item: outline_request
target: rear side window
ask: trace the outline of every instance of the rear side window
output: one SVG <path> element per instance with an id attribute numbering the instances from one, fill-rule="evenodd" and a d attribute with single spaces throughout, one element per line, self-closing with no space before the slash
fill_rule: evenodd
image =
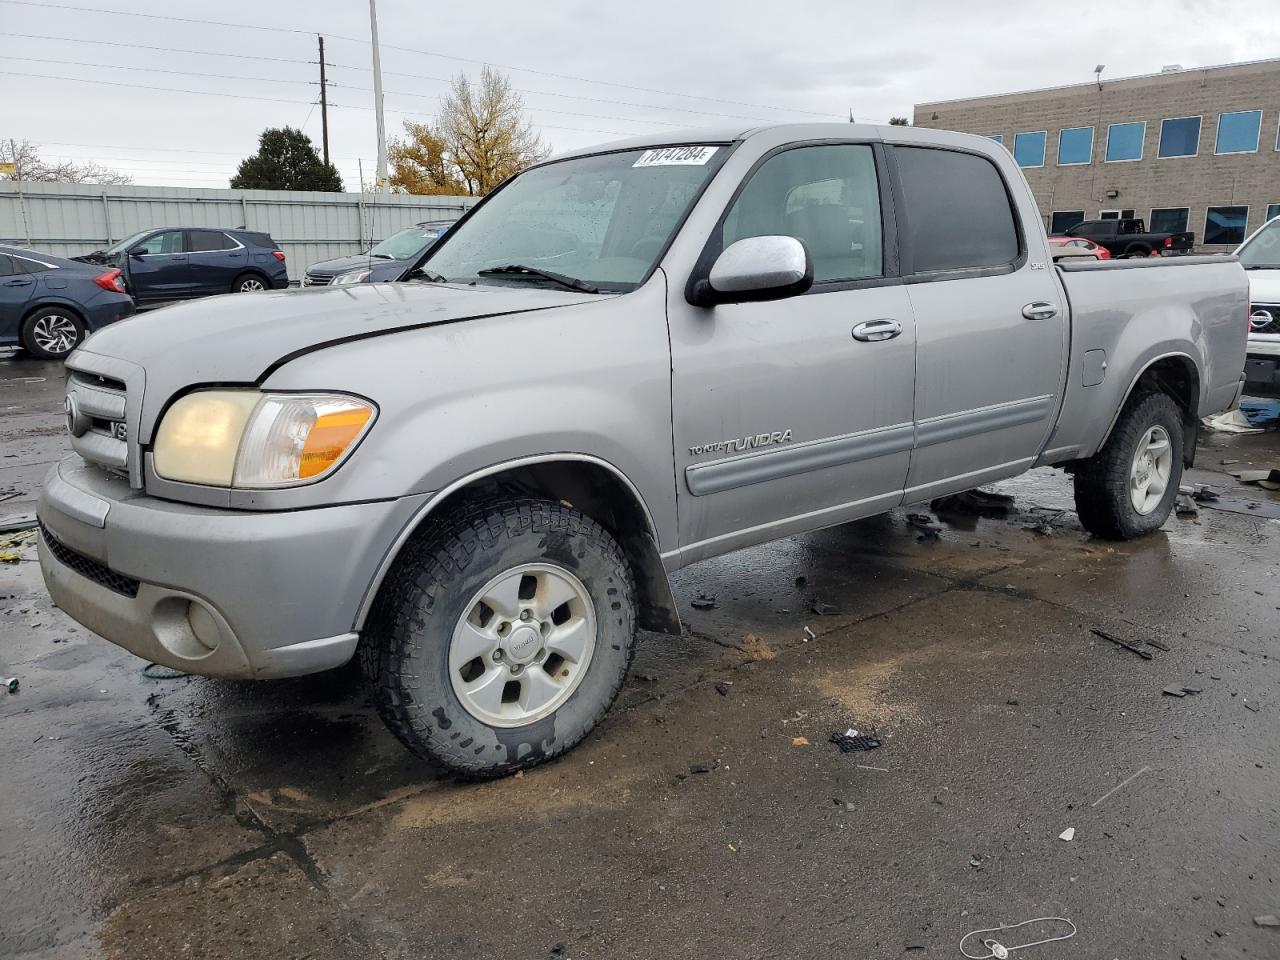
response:
<path id="1" fill-rule="evenodd" d="M 25 258 L 18 256 L 12 257 L 14 273 L 22 273 L 24 272 L 32 274 L 44 272 L 54 268 L 40 261 Z"/>
<path id="2" fill-rule="evenodd" d="M 770 158 L 756 170 L 724 219 L 723 246 L 748 237 L 776 235 L 793 236 L 805 242 L 814 263 L 814 282 L 863 279 L 882 276 L 882 239 L 878 181 L 872 148 L 866 145 L 842 144 L 788 149 Z"/>
<path id="3" fill-rule="evenodd" d="M 204 230 L 190 230 L 189 235 L 189 252 L 209 252 L 236 248 L 236 243 L 225 234 L 220 231 Z"/>
<path id="4" fill-rule="evenodd" d="M 6 254 L 0 253 L 0 277 L 6 276 L 10 276 L 24 271 L 15 270 L 13 260 Z"/>
<path id="5" fill-rule="evenodd" d="M 1019 240 L 1010 199 L 998 170 L 988 159 L 975 155 L 931 148 L 897 147 L 895 151 L 905 203 L 910 244 L 916 273 L 1008 265 L 1019 255 Z"/>
<path id="6" fill-rule="evenodd" d="M 247 232 L 242 235 L 246 241 L 256 246 L 261 246 L 271 248 L 275 248 L 278 246 L 269 234 L 257 232 Z"/>

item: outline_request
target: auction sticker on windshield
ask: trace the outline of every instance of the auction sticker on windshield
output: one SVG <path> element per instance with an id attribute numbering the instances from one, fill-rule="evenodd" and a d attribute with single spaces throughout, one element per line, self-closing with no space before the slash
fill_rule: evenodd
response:
<path id="1" fill-rule="evenodd" d="M 670 147 L 645 151 L 633 164 L 633 168 L 668 165 L 705 165 L 720 148 L 713 146 L 695 146 Z"/>

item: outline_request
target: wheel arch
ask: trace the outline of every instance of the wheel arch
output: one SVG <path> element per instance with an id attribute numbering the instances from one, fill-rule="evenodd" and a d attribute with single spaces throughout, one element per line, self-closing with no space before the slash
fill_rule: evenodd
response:
<path id="1" fill-rule="evenodd" d="M 1171 352 L 1152 359 L 1134 376 L 1121 402 L 1117 407 L 1098 448 L 1104 446 L 1113 433 L 1121 413 L 1134 395 L 1140 392 L 1157 392 L 1170 396 L 1182 411 L 1183 427 L 1183 457 L 1185 467 L 1193 465 L 1198 434 L 1202 378 L 1197 363 L 1190 355 L 1180 352 Z"/>
<path id="2" fill-rule="evenodd" d="M 263 283 L 267 290 L 271 289 L 272 282 L 270 277 L 262 270 L 252 267 L 247 267 L 236 274 L 230 286 L 231 292 L 235 292 L 237 285 L 245 278 L 249 276 L 258 277 Z"/>
<path id="3" fill-rule="evenodd" d="M 45 297 L 30 305 L 23 312 L 20 324 L 24 324 L 33 314 L 41 310 L 51 308 L 59 308 L 72 314 L 88 329 L 88 322 L 84 310 L 79 306 L 67 300 L 57 298 Z"/>
<path id="4" fill-rule="evenodd" d="M 639 626 L 645 630 L 678 635 L 681 631 L 679 613 L 660 554 L 653 516 L 639 491 L 620 469 L 602 459 L 584 454 L 551 454 L 492 465 L 459 479 L 432 496 L 407 523 L 385 555 L 364 595 L 354 628 L 360 631 L 390 568 L 409 540 L 432 518 L 449 508 L 476 501 L 495 500 L 508 496 L 535 496 L 567 504 L 601 524 L 618 542 L 631 565 L 636 579 Z"/>

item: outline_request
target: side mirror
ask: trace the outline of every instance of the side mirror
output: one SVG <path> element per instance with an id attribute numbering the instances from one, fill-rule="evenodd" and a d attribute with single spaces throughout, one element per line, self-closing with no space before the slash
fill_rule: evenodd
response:
<path id="1" fill-rule="evenodd" d="M 142 246 L 135 246 L 128 251 L 129 255 L 135 258 L 139 258 L 146 254 L 146 248 Z"/>
<path id="2" fill-rule="evenodd" d="M 803 242 L 794 237 L 773 235 L 746 238 L 733 243 L 720 254 L 714 263 L 707 279 L 694 283 L 689 301 L 700 306 L 710 306 L 720 303 L 753 302 L 774 300 L 802 294 L 812 286 L 814 274 L 812 260 Z"/>

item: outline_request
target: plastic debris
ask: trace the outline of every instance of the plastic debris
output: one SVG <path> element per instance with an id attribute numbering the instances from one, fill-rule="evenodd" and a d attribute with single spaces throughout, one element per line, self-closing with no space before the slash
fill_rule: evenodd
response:
<path id="1" fill-rule="evenodd" d="M 806 625 L 803 629 L 804 630 L 805 638 L 804 642 L 808 642 L 810 640 L 816 639 L 816 635 L 814 633 L 811 628 Z"/>
<path id="2" fill-rule="evenodd" d="M 1075 833 L 1075 827 L 1067 827 L 1058 837 L 1059 840 L 1070 842 L 1074 839 Z"/>
<path id="3" fill-rule="evenodd" d="M 980 515 L 1005 515 L 1012 509 L 1015 499 L 1011 496 L 985 490 L 980 488 L 936 499 L 929 504 L 936 513 L 966 513 Z"/>
<path id="4" fill-rule="evenodd" d="M 910 524 L 920 531 L 917 541 L 935 540 L 939 538 L 940 534 L 945 528 L 930 515 L 919 513 L 909 513 L 906 518 Z"/>
<path id="5" fill-rule="evenodd" d="M 1262 470 L 1252 470 L 1230 471 L 1230 475 L 1234 477 L 1244 484 L 1254 484 L 1272 491 L 1280 490 L 1280 470 L 1274 469 L 1264 469 Z"/>
<path id="6" fill-rule="evenodd" d="M 882 747 L 882 742 L 878 737 L 872 734 L 851 736 L 834 732 L 830 735 L 829 742 L 836 744 L 842 753 L 863 752 Z"/>
<path id="7" fill-rule="evenodd" d="M 1222 432 L 1241 434 L 1251 434 L 1264 432 L 1262 428 L 1251 425 L 1249 421 L 1241 411 L 1237 409 L 1210 416 L 1202 419 L 1202 423 L 1210 429 Z"/>
<path id="8" fill-rule="evenodd" d="M 835 606 L 822 602 L 816 602 L 812 604 L 811 609 L 814 614 L 820 616 L 826 616 L 833 615 L 839 612 Z"/>
<path id="9" fill-rule="evenodd" d="M 1280 916 L 1273 914 L 1267 915 L 1256 916 L 1253 918 L 1255 925 L 1261 927 L 1280 927 Z"/>
<path id="10" fill-rule="evenodd" d="M 716 599 L 714 595 L 704 593 L 700 593 L 698 597 L 691 601 L 691 605 L 694 609 L 703 610 L 707 610 L 714 609 L 717 605 Z"/>
<path id="11" fill-rule="evenodd" d="M 810 741 L 804 736 L 798 736 L 792 738 L 791 742 L 793 746 L 797 746 L 801 747 L 810 745 Z"/>
<path id="12" fill-rule="evenodd" d="M 29 530 L 36 526 L 37 520 L 35 514 L 17 514 L 15 515 L 8 515 L 0 519 L 0 533 L 8 533 Z M 3 497 L 2 499 L 8 499 L 8 497 Z"/>
<path id="13" fill-rule="evenodd" d="M 1260 707 L 1255 703 L 1251 702 L 1246 699 L 1243 703 L 1244 707 L 1252 712 L 1260 712 Z"/>
<path id="14" fill-rule="evenodd" d="M 1220 492 L 1214 488 L 1204 485 L 1197 485 L 1193 489 L 1190 495 L 1193 500 L 1199 503 L 1213 502 L 1219 500 L 1221 496 Z"/>
<path id="15" fill-rule="evenodd" d="M 1098 628 L 1091 628 L 1091 633 L 1114 644 L 1132 652 L 1145 660 L 1153 660 L 1153 655 L 1149 652 L 1144 650 L 1132 643 L 1111 634 Z"/>
<path id="16" fill-rule="evenodd" d="M 1180 492 L 1175 501 L 1175 511 L 1178 516 L 1194 516 L 1198 515 L 1198 507 L 1190 494 L 1181 494 Z"/>
<path id="17" fill-rule="evenodd" d="M 1272 400 L 1248 401 L 1241 402 L 1239 406 L 1240 411 L 1251 426 L 1266 428 L 1273 428 L 1280 427 L 1280 400 L 1270 399 Z"/>
<path id="18" fill-rule="evenodd" d="M 156 680 L 165 680 L 182 678 L 188 675 L 184 672 L 153 662 L 146 665 L 142 671 L 143 676 L 149 679 Z"/>
<path id="19" fill-rule="evenodd" d="M 4 678 L 0 683 L 2 683 L 10 694 L 16 693 L 18 691 L 20 684 L 19 678 L 16 677 Z"/>
<path id="20" fill-rule="evenodd" d="M 715 690 L 719 695 L 727 697 L 730 691 L 731 684 L 722 681 L 715 684 Z"/>

